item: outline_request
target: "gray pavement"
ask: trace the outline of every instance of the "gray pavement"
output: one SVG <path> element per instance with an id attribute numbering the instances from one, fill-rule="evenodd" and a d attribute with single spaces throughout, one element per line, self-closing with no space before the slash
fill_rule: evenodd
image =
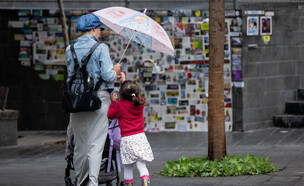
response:
<path id="1" fill-rule="evenodd" d="M 246 155 L 250 153 L 258 156 L 267 157 L 271 157 L 271 162 L 282 171 L 264 175 L 250 175 L 231 177 L 201 178 L 197 177 L 191 178 L 179 178 L 165 177 L 158 174 L 167 160 L 175 160 L 183 155 L 187 157 L 201 156 L 207 154 L 208 135 L 207 132 L 172 132 L 146 133 L 153 150 L 155 160 L 147 165 L 150 172 L 152 186 L 164 186 L 168 185 L 181 186 L 204 185 L 304 185 L 304 129 L 268 128 L 263 130 L 242 132 L 230 132 L 226 133 L 227 145 L 227 153 Z M 66 140 L 65 131 L 57 131 L 47 132 L 19 132 L 18 146 L 0 147 L 0 185 L 24 185 L 28 186 L 45 185 L 59 186 L 64 185 L 64 170 L 66 166 L 65 157 L 65 146 L 61 145 L 45 145 L 46 143 Z M 134 175 L 134 186 L 140 185 L 139 174 L 135 168 Z"/>

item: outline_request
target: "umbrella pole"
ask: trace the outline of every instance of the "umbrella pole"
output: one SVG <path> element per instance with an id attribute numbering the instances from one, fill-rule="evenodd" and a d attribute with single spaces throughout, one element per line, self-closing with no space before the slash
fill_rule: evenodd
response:
<path id="1" fill-rule="evenodd" d="M 119 65 L 125 53 L 128 48 L 128 47 L 130 43 L 132 39 L 133 41 L 133 37 L 135 36 L 135 31 L 134 31 L 125 49 L 118 63 Z M 146 7 L 143 13 L 144 14 L 145 14 L 147 10 Z"/>
<path id="2" fill-rule="evenodd" d="M 125 49 L 118 63 L 119 65 L 125 53 L 128 48 L 128 47 L 130 43 L 132 39 L 133 40 L 134 35 L 135 36 L 135 31 L 134 31 Z"/>

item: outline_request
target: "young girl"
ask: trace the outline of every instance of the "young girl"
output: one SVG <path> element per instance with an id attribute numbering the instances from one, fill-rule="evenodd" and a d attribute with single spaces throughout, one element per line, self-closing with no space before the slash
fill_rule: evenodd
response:
<path id="1" fill-rule="evenodd" d="M 113 93 L 111 96 L 111 104 L 108 113 L 108 118 L 111 119 L 119 118 L 119 124 L 121 131 L 121 136 L 122 136 L 120 148 L 121 148 L 121 158 L 124 165 L 124 180 L 126 186 L 133 186 L 133 168 L 135 163 L 140 173 L 142 186 L 150 186 L 150 179 L 148 170 L 146 166 L 146 161 L 151 161 L 154 159 L 152 151 L 149 143 L 144 132 L 144 124 L 143 111 L 145 102 L 143 98 L 138 95 L 140 91 L 138 85 L 134 82 L 129 80 L 125 80 L 125 75 L 122 74 L 121 81 L 123 82 L 120 88 L 119 94 L 120 100 L 116 102 L 117 98 L 117 94 Z"/>

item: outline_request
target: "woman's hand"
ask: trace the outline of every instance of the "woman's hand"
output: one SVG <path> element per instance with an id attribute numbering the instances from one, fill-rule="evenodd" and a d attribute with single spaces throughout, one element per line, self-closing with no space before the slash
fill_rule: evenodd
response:
<path id="1" fill-rule="evenodd" d="M 118 76 L 121 72 L 121 65 L 119 64 L 115 64 L 117 65 L 114 65 L 112 70 L 116 72 L 116 73 Z"/>

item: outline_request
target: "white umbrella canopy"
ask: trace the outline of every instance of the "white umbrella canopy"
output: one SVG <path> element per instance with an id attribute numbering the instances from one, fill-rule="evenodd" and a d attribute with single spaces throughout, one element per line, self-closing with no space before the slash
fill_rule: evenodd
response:
<path id="1" fill-rule="evenodd" d="M 123 7 L 110 7 L 93 12 L 93 14 L 99 17 L 100 21 L 115 32 L 120 35 L 125 36 L 130 38 L 129 44 L 131 40 L 132 40 L 150 49 L 167 54 L 174 57 L 174 49 L 171 42 L 169 37 L 164 29 L 156 22 L 145 14 L 134 10 Z M 126 49 L 129 47 L 127 45 Z"/>

